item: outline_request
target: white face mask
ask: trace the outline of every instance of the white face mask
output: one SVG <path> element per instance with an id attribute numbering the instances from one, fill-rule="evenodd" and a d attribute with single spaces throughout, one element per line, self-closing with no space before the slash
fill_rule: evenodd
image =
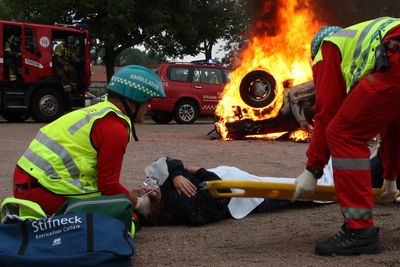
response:
<path id="1" fill-rule="evenodd" d="M 166 160 L 166 157 L 161 157 L 156 161 L 152 163 L 145 168 L 146 177 L 156 180 L 158 185 L 161 186 L 169 176 L 168 167 Z"/>

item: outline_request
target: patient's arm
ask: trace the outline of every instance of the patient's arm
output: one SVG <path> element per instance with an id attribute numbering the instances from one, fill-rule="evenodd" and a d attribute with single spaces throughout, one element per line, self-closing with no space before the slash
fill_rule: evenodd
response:
<path id="1" fill-rule="evenodd" d="M 188 164 L 189 165 L 184 165 L 184 169 L 189 172 L 189 173 L 194 174 L 201 168 L 199 167 L 194 165 Z"/>
<path id="2" fill-rule="evenodd" d="M 183 194 L 187 197 L 192 197 L 196 195 L 197 190 L 195 185 L 182 175 L 179 175 L 172 178 L 172 181 L 176 190 L 177 190 L 179 195 Z"/>

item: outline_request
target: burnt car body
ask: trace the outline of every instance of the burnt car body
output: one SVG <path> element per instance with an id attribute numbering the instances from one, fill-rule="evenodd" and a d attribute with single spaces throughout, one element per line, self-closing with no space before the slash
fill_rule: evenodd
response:
<path id="1" fill-rule="evenodd" d="M 239 140 L 240 139 L 248 139 L 254 136 L 283 132 L 293 132 L 301 129 L 308 132 L 312 129 L 315 99 L 314 84 L 312 80 L 304 83 L 293 86 L 290 80 L 283 82 L 284 92 L 283 103 L 279 111 L 278 115 L 272 118 L 256 120 L 246 118 L 242 115 L 248 112 L 248 109 L 253 109 L 253 113 L 262 112 L 268 112 L 268 107 L 272 102 L 276 96 L 276 82 L 272 75 L 262 70 L 258 70 L 247 73 L 242 80 L 240 86 L 240 97 L 247 106 L 233 106 L 235 115 L 238 119 L 232 122 L 223 123 L 228 131 L 227 139 Z"/>

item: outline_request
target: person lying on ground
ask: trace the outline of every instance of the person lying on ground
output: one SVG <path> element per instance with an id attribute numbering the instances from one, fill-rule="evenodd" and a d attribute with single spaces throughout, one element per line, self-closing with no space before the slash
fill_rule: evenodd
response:
<path id="1" fill-rule="evenodd" d="M 146 194 L 150 203 L 149 208 L 146 212 L 140 211 L 138 213 L 140 224 L 145 226 L 154 225 L 173 225 L 182 224 L 196 226 L 203 225 L 229 218 L 241 219 L 252 212 L 264 212 L 273 210 L 284 207 L 295 205 L 316 205 L 312 202 L 307 202 L 301 201 L 293 204 L 290 200 L 283 200 L 256 198 L 216 198 L 212 197 L 209 191 L 200 189 L 201 185 L 204 181 L 221 180 L 230 180 L 237 179 L 244 180 L 267 181 L 265 177 L 256 176 L 248 173 L 235 167 L 227 166 L 220 166 L 209 170 L 199 167 L 191 165 L 184 165 L 181 160 L 163 157 L 146 167 L 146 173 L 149 178 L 145 182 L 145 186 L 137 191 L 137 194 L 143 198 Z M 158 181 L 159 187 L 154 183 L 149 185 L 149 181 Z M 283 181 L 286 178 L 269 178 L 272 179 L 279 179 Z M 329 184 L 333 184 L 333 181 L 325 181 Z"/>
<path id="2" fill-rule="evenodd" d="M 138 212 L 141 225 L 167 225 L 182 224 L 195 226 L 208 224 L 221 220 L 229 218 L 242 219 L 250 213 L 264 212 L 286 207 L 297 206 L 314 206 L 318 204 L 310 201 L 304 201 L 292 202 L 288 200 L 283 200 L 256 198 L 216 198 L 212 197 L 208 190 L 200 190 L 200 184 L 205 181 L 220 180 L 241 180 L 275 182 L 284 182 L 293 183 L 295 178 L 280 178 L 262 177 L 256 176 L 235 167 L 227 166 L 221 166 L 207 170 L 207 169 L 196 166 L 183 164 L 181 160 L 162 157 L 148 166 L 145 171 L 147 176 L 152 178 L 145 179 L 145 186 L 135 192 L 141 196 L 147 195 L 149 198 L 141 197 L 149 202 L 147 210 Z M 375 188 L 379 188 L 383 185 L 382 170 L 382 164 L 379 149 L 378 152 L 371 160 L 371 167 L 373 180 L 372 183 Z M 332 169 L 329 163 L 324 169 L 323 177 L 319 181 L 319 185 L 333 185 Z"/>

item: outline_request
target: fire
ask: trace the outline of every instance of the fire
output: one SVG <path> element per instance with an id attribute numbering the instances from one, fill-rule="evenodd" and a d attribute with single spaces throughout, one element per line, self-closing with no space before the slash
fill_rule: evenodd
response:
<path id="1" fill-rule="evenodd" d="M 311 138 L 311 133 L 301 130 L 297 130 L 299 131 L 292 132 L 289 137 L 290 140 L 293 140 L 299 142 L 306 142 L 310 140 Z"/>
<path id="2" fill-rule="evenodd" d="M 310 55 L 310 44 L 313 36 L 322 25 L 314 20 L 312 11 L 309 5 L 309 0 L 301 1 L 305 5 L 299 9 L 298 1 L 294 0 L 279 0 L 279 7 L 277 13 L 277 24 L 279 27 L 279 32 L 273 36 L 266 35 L 269 25 L 263 24 L 263 21 L 258 21 L 255 26 L 264 33 L 255 35 L 251 37 L 248 46 L 240 53 L 240 66 L 235 69 L 231 74 L 230 81 L 225 87 L 222 98 L 217 107 L 216 112 L 219 120 L 216 124 L 218 131 L 224 140 L 229 140 L 227 129 L 224 124 L 245 119 L 250 119 L 254 121 L 263 120 L 276 117 L 283 104 L 284 92 L 283 82 L 287 80 L 293 80 L 293 84 L 301 83 L 312 79 L 312 73 L 309 61 Z M 246 74 L 254 70 L 263 70 L 271 74 L 276 79 L 275 98 L 271 104 L 263 108 L 253 108 L 244 103 L 240 96 L 238 89 L 243 78 Z M 257 138 L 268 139 L 275 139 L 268 134 L 257 136 Z M 263 13 L 265 13 L 269 7 L 268 1 L 265 0 Z M 236 111 L 238 106 L 245 111 L 238 116 Z"/>

